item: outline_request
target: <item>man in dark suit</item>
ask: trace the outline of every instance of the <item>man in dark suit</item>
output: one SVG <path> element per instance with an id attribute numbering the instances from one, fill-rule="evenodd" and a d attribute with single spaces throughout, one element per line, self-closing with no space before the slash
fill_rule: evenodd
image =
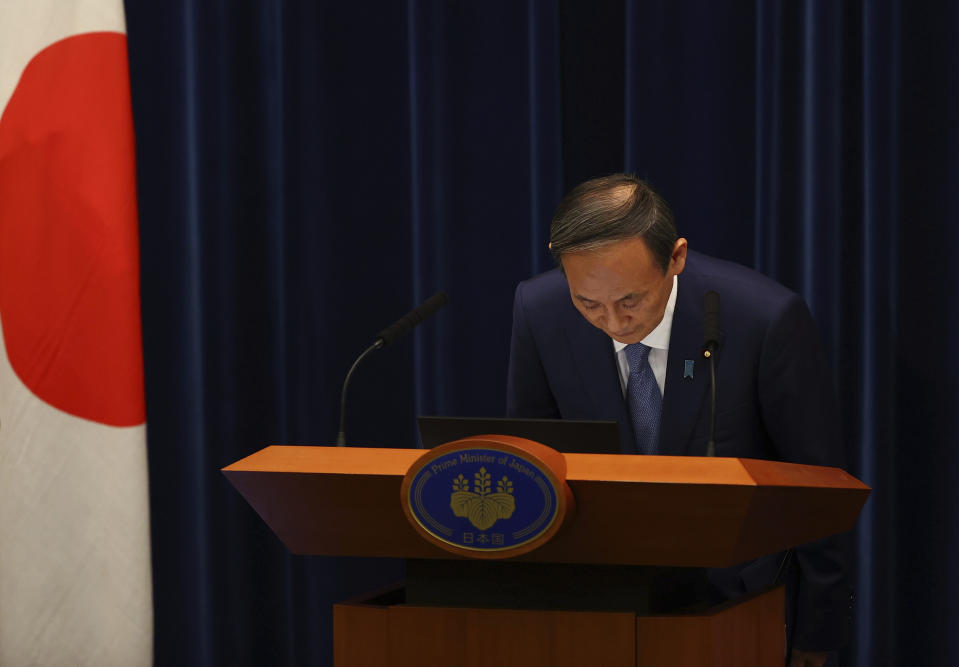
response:
<path id="1" fill-rule="evenodd" d="M 562 201 L 552 223 L 550 248 L 560 267 L 520 284 L 516 290 L 508 385 L 508 413 L 515 417 L 618 420 L 624 454 L 705 455 L 709 422 L 709 370 L 703 357 L 705 293 L 713 290 L 721 296 L 720 340 L 716 358 L 718 400 L 715 431 L 716 455 L 768 459 L 838 467 L 845 465 L 832 379 L 811 314 L 801 297 L 750 269 L 689 251 L 686 239 L 678 237 L 669 207 L 647 183 L 620 173 L 581 184 Z M 844 574 L 845 562 L 838 538 L 796 548 L 790 589 L 791 665 L 823 665 L 831 652 L 845 643 L 849 621 L 850 597 Z M 710 570 L 710 580 L 717 593 L 729 598 L 770 585 L 783 563 L 782 553 L 726 570 Z"/>

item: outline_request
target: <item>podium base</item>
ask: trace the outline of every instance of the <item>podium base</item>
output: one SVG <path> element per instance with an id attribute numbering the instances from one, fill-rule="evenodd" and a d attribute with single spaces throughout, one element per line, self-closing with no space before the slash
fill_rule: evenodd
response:
<path id="1" fill-rule="evenodd" d="M 614 667 L 781 667 L 784 663 L 785 630 L 784 617 L 784 588 L 778 588 L 699 612 L 668 615 L 640 615 L 626 611 L 574 611 L 420 606 L 407 603 L 402 588 L 373 598 L 334 605 L 334 663 L 336 667 L 399 667 L 448 664 L 460 667 L 485 667 L 493 663 L 499 667 L 580 667 L 587 664 Z"/>
<path id="2" fill-rule="evenodd" d="M 544 563 L 482 560 L 431 560 L 409 559 L 407 563 L 406 604 L 419 606 L 597 611 L 629 611 L 638 615 L 686 613 L 705 610 L 720 600 L 710 601 L 710 589 L 705 569 L 585 564 Z"/>

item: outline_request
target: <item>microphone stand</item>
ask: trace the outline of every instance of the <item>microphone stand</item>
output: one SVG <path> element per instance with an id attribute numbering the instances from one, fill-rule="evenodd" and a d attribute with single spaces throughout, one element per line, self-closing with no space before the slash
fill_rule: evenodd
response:
<path id="1" fill-rule="evenodd" d="M 715 357 L 719 346 L 720 330 L 720 295 L 714 291 L 710 291 L 705 294 L 704 311 L 705 340 L 703 350 L 703 356 L 709 360 L 711 383 L 711 406 L 709 428 L 709 437 L 706 450 L 706 456 L 715 457 L 715 423 L 717 407 L 717 388 L 715 362 Z"/>
<path id="2" fill-rule="evenodd" d="M 346 445 L 345 430 L 346 402 L 347 388 L 353 373 L 361 361 L 370 353 L 383 347 L 384 343 L 382 338 L 379 338 L 358 356 L 350 368 L 345 378 L 341 393 L 340 418 L 336 446 L 341 447 Z"/>
<path id="3" fill-rule="evenodd" d="M 707 443 L 706 452 L 706 457 L 715 457 L 715 443 L 714 439 L 715 433 L 716 403 L 716 382 L 715 359 L 714 350 L 707 348 L 704 352 L 704 356 L 709 360 L 711 383 L 711 408 L 709 426 L 709 438 Z"/>

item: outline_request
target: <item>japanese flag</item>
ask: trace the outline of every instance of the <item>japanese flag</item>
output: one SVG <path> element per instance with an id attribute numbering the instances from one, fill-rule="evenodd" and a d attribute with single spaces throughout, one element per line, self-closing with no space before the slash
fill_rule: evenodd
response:
<path id="1" fill-rule="evenodd" d="M 0 665 L 146 665 L 152 663 L 152 605 L 133 132 L 122 0 L 5 0 L 0 9 L 0 394 Z"/>

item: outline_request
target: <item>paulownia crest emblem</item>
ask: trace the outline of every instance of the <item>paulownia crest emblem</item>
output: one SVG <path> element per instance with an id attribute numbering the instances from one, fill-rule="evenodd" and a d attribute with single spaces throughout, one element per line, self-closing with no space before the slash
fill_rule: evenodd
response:
<path id="1" fill-rule="evenodd" d="M 450 498 L 450 506 L 456 517 L 467 517 L 473 526 L 480 530 L 485 530 L 493 526 L 498 519 L 510 519 L 515 509 L 515 499 L 513 495 L 513 484 L 505 475 L 497 482 L 495 494 L 491 492 L 491 474 L 483 466 L 474 474 L 473 491 L 469 491 L 469 481 L 460 473 L 453 481 L 453 491 Z"/>

